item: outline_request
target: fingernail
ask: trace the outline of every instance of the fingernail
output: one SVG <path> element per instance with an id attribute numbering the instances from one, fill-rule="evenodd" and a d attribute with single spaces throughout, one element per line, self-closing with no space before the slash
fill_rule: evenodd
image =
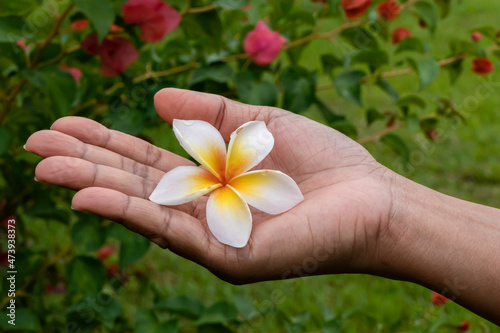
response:
<path id="1" fill-rule="evenodd" d="M 80 209 L 72 205 L 71 204 L 71 209 L 76 211 L 80 211 Z"/>
<path id="2" fill-rule="evenodd" d="M 39 181 L 36 177 L 35 175 L 34 179 L 36 182 L 40 182 Z"/>
<path id="3" fill-rule="evenodd" d="M 24 146 L 23 144 L 23 149 L 27 151 L 28 151 L 26 147 L 26 143 Z"/>

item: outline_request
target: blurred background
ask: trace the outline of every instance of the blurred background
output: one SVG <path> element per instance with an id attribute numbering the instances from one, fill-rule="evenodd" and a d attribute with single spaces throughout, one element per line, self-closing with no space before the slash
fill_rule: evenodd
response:
<path id="1" fill-rule="evenodd" d="M 203 268 L 163 250 L 114 223 L 69 209 L 73 191 L 33 181 L 35 165 L 42 159 L 24 151 L 22 147 L 31 133 L 47 128 L 59 117 L 71 115 L 87 117 L 185 156 L 168 125 L 156 116 L 152 96 L 163 87 L 176 87 L 216 93 L 251 104 L 279 106 L 328 125 L 362 143 L 380 163 L 417 182 L 444 193 L 481 204 L 500 207 L 500 75 L 498 69 L 498 15 L 500 3 L 494 1 L 414 0 L 399 2 L 399 14 L 385 19 L 379 9 L 382 1 L 279 1 L 210 0 L 176 1 L 61 0 L 0 2 L 0 165 L 1 251 L 0 328 L 5 331 L 40 332 L 460 332 L 496 332 L 496 326 L 418 285 L 363 275 L 320 276 L 236 286 L 223 282 Z M 8 284 L 5 277 L 10 263 L 16 266 L 16 327 L 7 324 Z M 270 60 L 259 64 L 258 51 L 244 45 L 261 19 L 270 30 L 252 34 L 258 42 L 280 44 L 266 55 Z M 13 263 L 7 255 L 7 220 L 16 219 L 16 255 Z M 404 40 L 394 41 L 394 30 L 402 26 L 412 34 Z M 489 59 L 490 68 L 486 72 L 474 66 L 476 58 Z M 360 18 L 349 17 L 347 5 L 360 6 Z M 276 39 L 281 35 L 289 41 L 283 44 Z"/>

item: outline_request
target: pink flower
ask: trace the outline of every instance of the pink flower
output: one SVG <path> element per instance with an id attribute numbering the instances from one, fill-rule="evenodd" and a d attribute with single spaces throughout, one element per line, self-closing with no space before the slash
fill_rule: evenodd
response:
<path id="1" fill-rule="evenodd" d="M 162 40 L 164 36 L 175 29 L 180 23 L 182 16 L 178 11 L 166 3 L 158 0 L 129 0 L 122 8 L 124 15 L 124 21 L 127 23 L 138 24 L 141 29 L 141 40 L 148 42 L 158 42 Z"/>
<path id="2" fill-rule="evenodd" d="M 70 27 L 75 30 L 80 31 L 84 30 L 88 25 L 89 23 L 90 22 L 86 19 L 81 19 L 83 20 L 78 20 L 71 23 Z"/>
<path id="3" fill-rule="evenodd" d="M 100 72 L 103 76 L 110 77 L 122 73 L 131 64 L 138 59 L 139 54 L 132 43 L 126 38 L 116 38 L 110 39 L 105 37 L 101 45 L 98 44 L 97 34 L 94 34 L 87 37 L 82 43 L 82 47 L 87 53 L 99 56 L 102 61 Z"/>
<path id="4" fill-rule="evenodd" d="M 59 67 L 59 68 L 68 72 L 72 75 L 77 85 L 79 85 L 80 81 L 81 76 L 82 78 L 82 73 L 80 69 L 76 67 L 74 67 L 68 66 L 64 64 L 60 64 Z"/>
<path id="5" fill-rule="evenodd" d="M 341 0 L 340 5 L 344 11 L 348 19 L 353 20 L 357 19 L 360 17 L 367 11 L 371 4 L 371 0 Z"/>
<path id="6" fill-rule="evenodd" d="M 256 25 L 255 29 L 249 32 L 246 36 L 243 44 L 245 52 L 257 65 L 266 65 L 272 62 L 279 54 L 284 43 L 288 40 L 282 36 L 278 32 L 270 30 L 263 21 L 259 21 Z"/>
<path id="7" fill-rule="evenodd" d="M 399 43 L 400 42 L 406 38 L 411 36 L 412 35 L 410 31 L 407 29 L 403 27 L 398 27 L 393 31 L 392 38 L 392 43 L 395 44 Z"/>

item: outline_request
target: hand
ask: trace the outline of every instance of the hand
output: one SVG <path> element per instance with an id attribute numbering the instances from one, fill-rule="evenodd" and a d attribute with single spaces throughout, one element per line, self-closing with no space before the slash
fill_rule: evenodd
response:
<path id="1" fill-rule="evenodd" d="M 231 132 L 247 121 L 256 120 L 264 121 L 275 139 L 275 145 L 270 154 L 256 169 L 266 168 L 283 171 L 296 181 L 305 197 L 304 201 L 287 212 L 276 216 L 269 215 L 253 210 L 253 230 L 248 245 L 240 249 L 229 247 L 218 242 L 209 231 L 205 218 L 206 196 L 191 203 L 173 207 L 160 206 L 147 199 L 165 172 L 182 165 L 194 165 L 190 161 L 132 136 L 108 129 L 93 120 L 77 117 L 68 117 L 57 120 L 50 129 L 34 133 L 27 142 L 26 149 L 45 158 L 36 168 L 36 180 L 78 190 L 72 201 L 72 209 L 93 213 L 122 224 L 129 229 L 146 237 L 157 244 L 204 266 L 223 279 L 235 283 L 240 283 L 305 275 L 347 272 L 367 272 L 374 263 L 376 250 L 381 237 L 388 229 L 392 212 L 391 183 L 395 174 L 376 162 L 363 147 L 335 130 L 303 117 L 280 109 L 247 105 L 214 95 L 175 89 L 164 89 L 155 95 L 155 106 L 160 116 L 170 124 L 174 118 L 204 120 L 214 125 L 227 141 Z"/>

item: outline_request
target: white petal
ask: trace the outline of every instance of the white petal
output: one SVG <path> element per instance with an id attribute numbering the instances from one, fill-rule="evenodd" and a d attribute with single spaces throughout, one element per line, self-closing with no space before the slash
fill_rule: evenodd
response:
<path id="1" fill-rule="evenodd" d="M 274 144 L 274 139 L 272 135 L 268 130 L 264 122 L 260 121 L 252 121 L 244 124 L 231 134 L 226 165 L 226 179 L 228 180 L 247 171 L 262 161 L 269 153 L 272 149 Z"/>
<path id="2" fill-rule="evenodd" d="M 207 203 L 207 210 L 206 212 L 208 225 L 213 235 L 222 243 L 235 247 L 240 248 L 245 246 L 249 239 L 252 227 L 252 217 L 248 206 L 238 194 L 229 187 L 225 186 L 216 190 L 211 194 Z"/>
<path id="3" fill-rule="evenodd" d="M 190 155 L 221 181 L 224 174 L 226 155 L 226 148 L 225 143 L 222 137 L 215 127 L 206 122 L 197 120 L 183 120 L 173 119 L 173 129 L 175 134 L 181 145 L 186 151 Z"/>
<path id="4" fill-rule="evenodd" d="M 189 202 L 217 188 L 222 186 L 218 180 L 209 172 L 201 167 L 189 166 L 181 166 L 171 170 L 164 175 L 148 199 L 158 204 L 165 205 L 177 205 Z"/>
<path id="5" fill-rule="evenodd" d="M 293 179 L 280 171 L 268 170 L 259 170 L 246 173 L 232 179 L 229 184 L 233 188 L 237 191 L 248 204 L 260 210 L 269 214 L 280 214 L 292 208 L 303 200 L 304 198 L 298 186 Z"/>

